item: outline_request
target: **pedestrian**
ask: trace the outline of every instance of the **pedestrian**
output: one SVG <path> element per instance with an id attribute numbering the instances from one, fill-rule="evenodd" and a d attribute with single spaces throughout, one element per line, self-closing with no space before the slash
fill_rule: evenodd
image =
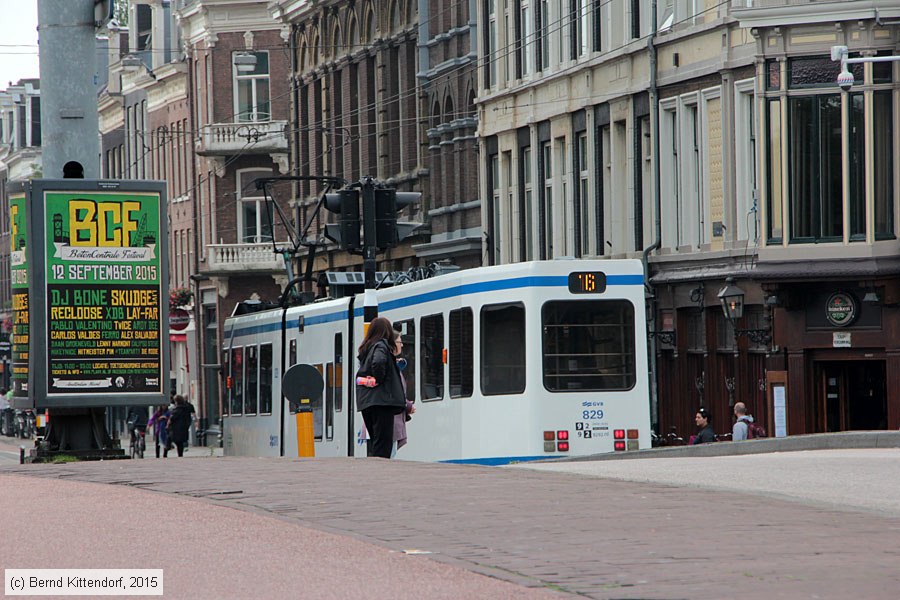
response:
<path id="1" fill-rule="evenodd" d="M 171 412 L 168 422 L 167 430 L 168 438 L 175 446 L 179 457 L 183 456 L 185 445 L 188 439 L 188 434 L 192 421 L 192 417 L 189 406 L 185 399 L 181 394 L 174 397 L 175 407 Z"/>
<path id="2" fill-rule="evenodd" d="M 733 441 L 740 441 L 749 439 L 749 426 L 754 420 L 752 416 L 748 414 L 745 404 L 742 402 L 737 402 L 734 406 L 734 414 L 736 421 L 733 427 L 732 438 Z"/>
<path id="3" fill-rule="evenodd" d="M 394 416 L 403 412 L 406 404 L 401 375 L 394 356 L 396 346 L 395 341 L 396 334 L 389 320 L 383 317 L 377 317 L 369 324 L 367 332 L 358 350 L 359 369 L 356 375 L 357 410 L 361 411 L 366 428 L 372 440 L 370 455 L 390 459 L 393 443 Z"/>
<path id="4" fill-rule="evenodd" d="M 695 423 L 699 429 L 697 434 L 692 439 L 691 444 L 693 445 L 705 443 L 716 442 L 716 437 L 714 431 L 710 423 L 711 416 L 705 408 L 701 407 L 697 412 L 695 416 Z"/>
<path id="5" fill-rule="evenodd" d="M 166 458 L 170 447 L 168 437 L 167 427 L 170 415 L 168 405 L 163 404 L 158 407 L 148 422 L 148 427 L 152 427 L 155 441 L 156 458 L 160 458 L 161 446 L 164 458 Z"/>
<path id="6" fill-rule="evenodd" d="M 408 440 L 406 422 L 411 420 L 411 416 L 416 410 L 414 403 L 406 397 L 407 383 L 405 375 L 405 369 L 407 365 L 407 361 L 402 355 L 403 344 L 400 332 L 399 324 L 395 323 L 394 328 L 396 333 L 395 340 L 395 358 L 399 371 L 406 402 L 406 406 L 402 412 L 394 416 L 393 443 L 391 457 L 396 456 L 396 452 L 406 444 Z"/>

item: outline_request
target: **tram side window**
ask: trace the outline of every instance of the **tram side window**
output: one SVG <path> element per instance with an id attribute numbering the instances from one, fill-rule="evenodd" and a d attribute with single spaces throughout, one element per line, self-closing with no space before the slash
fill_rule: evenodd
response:
<path id="1" fill-rule="evenodd" d="M 522 393 L 525 389 L 525 309 L 521 303 L 484 306 L 481 311 L 481 334 L 480 345 L 481 387 L 483 395 L 494 395 Z"/>
<path id="2" fill-rule="evenodd" d="M 259 409 L 261 414 L 270 414 L 272 411 L 272 393 L 273 383 L 272 379 L 273 373 L 272 367 L 273 363 L 273 355 L 272 344 L 265 344 L 260 346 L 260 404 Z"/>
<path id="3" fill-rule="evenodd" d="M 403 372 L 406 383 L 406 397 L 408 401 L 416 402 L 416 353 L 415 324 L 414 320 L 406 320 L 398 322 L 401 328 L 401 337 L 403 344 L 403 348 L 402 357 L 407 360 L 407 365 Z"/>
<path id="4" fill-rule="evenodd" d="M 342 333 L 337 333 L 334 339 L 334 359 L 333 376 L 334 398 L 334 408 L 335 412 L 342 412 L 343 388 L 343 352 Z"/>
<path id="5" fill-rule="evenodd" d="M 231 396 L 232 400 L 231 413 L 234 415 L 241 415 L 243 411 L 243 385 L 244 379 L 243 375 L 244 363 L 244 357 L 243 348 L 236 348 L 232 350 L 232 359 L 231 363 L 232 369 L 232 385 Z"/>
<path id="6" fill-rule="evenodd" d="M 473 391 L 473 316 L 470 307 L 451 311 L 449 315 L 449 382 L 451 398 L 470 397 Z"/>
<path id="7" fill-rule="evenodd" d="M 543 365 L 543 378 L 545 389 L 555 392 L 628 390 L 636 384 L 636 359 L 634 309 L 630 302 L 623 300 L 577 300 L 547 302 L 542 309 Z"/>
<path id="8" fill-rule="evenodd" d="M 323 394 L 321 393 L 311 399 L 310 404 L 313 413 L 314 439 L 320 441 L 323 439 Z M 313 365 L 323 378 L 325 374 L 323 364 L 319 363 Z"/>
<path id="9" fill-rule="evenodd" d="M 325 380 L 325 429 L 327 440 L 333 439 L 333 427 L 335 396 L 335 366 L 333 362 L 326 363 Z"/>
<path id="10" fill-rule="evenodd" d="M 223 416 L 229 416 L 231 411 L 231 397 L 233 393 L 233 390 L 231 386 L 232 377 L 231 362 L 231 353 L 227 351 L 223 351 L 222 354 L 221 363 L 223 368 L 222 372 L 224 373 L 226 378 L 225 383 L 225 400 L 223 403 Z"/>
<path id="11" fill-rule="evenodd" d="M 421 319 L 420 354 L 422 363 L 421 378 L 421 393 L 423 401 L 443 399 L 443 393 L 444 378 L 443 369 L 444 329 L 443 314 L 425 316 Z"/>
<path id="12" fill-rule="evenodd" d="M 258 407 L 258 394 L 259 368 L 258 349 L 255 345 L 247 347 L 245 384 L 244 399 L 244 415 L 256 414 Z"/>

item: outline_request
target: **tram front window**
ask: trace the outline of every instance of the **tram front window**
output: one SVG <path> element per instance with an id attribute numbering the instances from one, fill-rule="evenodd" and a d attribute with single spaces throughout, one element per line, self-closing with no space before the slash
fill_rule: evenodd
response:
<path id="1" fill-rule="evenodd" d="M 630 302 L 623 300 L 588 300 L 584 301 L 558 301 L 545 303 L 542 310 L 543 362 L 543 379 L 545 388 L 552 392 L 581 391 L 609 391 L 630 389 L 635 385 L 636 373 L 634 308 Z"/>

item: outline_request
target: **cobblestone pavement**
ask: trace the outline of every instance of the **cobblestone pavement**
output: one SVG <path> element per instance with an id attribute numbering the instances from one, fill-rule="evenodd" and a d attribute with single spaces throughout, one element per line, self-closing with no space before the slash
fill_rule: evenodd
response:
<path id="1" fill-rule="evenodd" d="M 851 510 L 738 492 L 621 480 L 550 471 L 355 459 L 264 459 L 208 458 L 160 461 L 116 461 L 59 465 L 2 465 L 0 472 L 130 486 L 275 516 L 307 526 L 360 539 L 391 549 L 432 552 L 431 558 L 522 585 L 599 598 L 729 598 L 751 595 L 769 598 L 896 598 L 900 583 L 900 516 Z M 694 466 L 700 471 L 714 460 L 708 457 Z M 804 468 L 802 462 L 795 461 L 788 468 Z M 647 461 L 623 461 L 630 466 Z"/>

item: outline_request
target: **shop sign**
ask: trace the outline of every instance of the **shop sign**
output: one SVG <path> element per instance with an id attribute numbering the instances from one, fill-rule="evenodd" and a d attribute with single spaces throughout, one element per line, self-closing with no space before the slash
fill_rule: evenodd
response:
<path id="1" fill-rule="evenodd" d="M 848 332 L 833 332 L 833 348 L 848 348 L 852 347 L 851 340 L 852 333 Z"/>
<path id="2" fill-rule="evenodd" d="M 844 327 L 853 323 L 858 315 L 858 310 L 856 301 L 850 294 L 843 292 L 834 292 L 828 299 L 826 303 L 826 317 L 829 323 L 838 327 Z"/>

